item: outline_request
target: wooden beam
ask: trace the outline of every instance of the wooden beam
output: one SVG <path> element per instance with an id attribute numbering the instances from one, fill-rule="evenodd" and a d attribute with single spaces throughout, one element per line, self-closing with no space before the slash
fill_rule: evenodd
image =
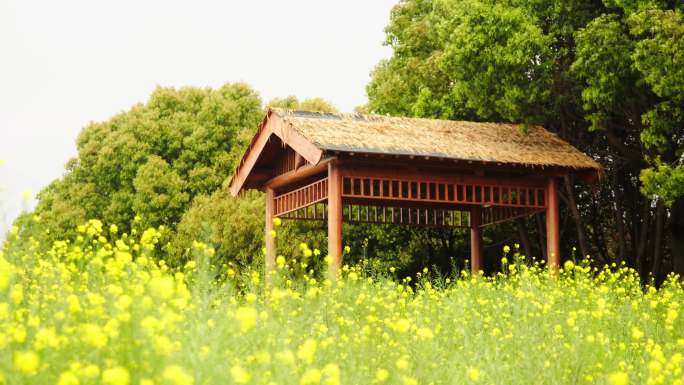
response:
<path id="1" fill-rule="evenodd" d="M 560 267 L 560 255 L 559 222 L 559 207 L 557 187 L 557 180 L 554 178 L 549 178 L 547 188 L 546 228 L 547 234 L 547 257 L 549 269 L 556 270 Z"/>
<path id="2" fill-rule="evenodd" d="M 338 272 L 342 265 L 343 250 L 342 245 L 342 217 L 343 213 L 342 196 L 342 176 L 338 165 L 334 162 L 329 162 L 328 167 L 328 254 L 330 258 L 329 270 L 331 278 L 336 277 Z"/>
<path id="3" fill-rule="evenodd" d="M 266 252 L 265 259 L 266 278 L 268 278 L 275 267 L 276 252 L 275 247 L 275 239 L 272 234 L 272 230 L 274 230 L 274 226 L 273 222 L 274 216 L 274 190 L 267 187 L 265 197 L 265 236 L 264 234 Z"/>
<path id="4" fill-rule="evenodd" d="M 472 174 L 451 170 L 442 170 L 431 168 L 424 168 L 410 167 L 406 165 L 402 166 L 396 166 L 382 164 L 382 167 L 372 166 L 359 163 L 351 163 L 348 161 L 340 161 L 344 168 L 343 175 L 357 178 L 364 177 L 383 179 L 410 179 L 414 181 L 429 182 L 462 183 L 469 184 L 492 185 L 511 185 L 523 187 L 533 187 L 544 188 L 546 185 L 546 178 L 542 178 L 534 171 L 532 175 L 524 177 L 516 176 L 516 177 L 497 175 L 478 176 L 471 170 Z"/>
<path id="5" fill-rule="evenodd" d="M 429 170 L 440 172 L 463 174 L 480 171 L 490 175 L 503 175 L 507 174 L 512 177 L 527 176 L 544 179 L 551 176 L 559 177 L 571 173 L 579 175 L 585 173 L 597 173 L 597 170 L 589 169 L 571 169 L 553 166 L 532 166 L 504 163 L 500 164 L 486 161 L 471 161 L 455 159 L 446 159 L 440 160 L 433 158 L 426 160 L 421 157 L 413 157 L 402 155 L 394 155 L 393 160 L 386 156 L 382 158 L 377 154 L 363 159 L 359 156 L 351 157 L 345 152 L 339 152 L 339 159 L 346 169 L 352 169 L 357 166 L 362 167 L 376 167 L 381 164 L 384 169 L 401 170 L 416 170 L 424 174 Z"/>
<path id="6" fill-rule="evenodd" d="M 282 142 L 290 147 L 310 163 L 314 165 L 318 164 L 324 152 L 305 138 L 293 128 L 291 124 L 285 120 L 272 110 L 269 110 L 266 117 L 257 131 L 233 176 L 230 182 L 230 192 L 235 197 L 242 189 L 248 177 L 252 176 L 254 169 L 261 154 L 272 135 L 278 137 Z"/>
<path id="7" fill-rule="evenodd" d="M 296 183 L 314 175 L 327 171 L 330 162 L 336 158 L 330 157 L 322 160 L 315 164 L 303 166 L 296 170 L 283 174 L 277 176 L 265 182 L 264 185 L 267 188 L 277 189 L 284 186 Z"/>
<path id="8" fill-rule="evenodd" d="M 481 206 L 473 206 L 470 210 L 470 214 L 471 252 L 471 257 L 470 261 L 471 267 L 471 273 L 476 276 L 481 271 L 482 261 L 482 241 L 480 224 L 481 224 Z"/>
<path id="9" fill-rule="evenodd" d="M 234 197 L 240 192 L 247 178 L 252 171 L 261 153 L 268 142 L 271 135 L 270 127 L 268 125 L 268 115 L 259 128 L 255 136 L 252 140 L 246 152 L 243 156 L 230 182 L 230 186 L 229 190 Z"/>

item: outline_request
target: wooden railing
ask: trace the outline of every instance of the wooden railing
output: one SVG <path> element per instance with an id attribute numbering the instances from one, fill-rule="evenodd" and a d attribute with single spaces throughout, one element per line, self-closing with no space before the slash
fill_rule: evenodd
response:
<path id="1" fill-rule="evenodd" d="M 507 207 L 546 208 L 545 188 L 519 185 L 464 183 L 430 182 L 406 179 L 389 179 L 373 177 L 358 177 L 344 176 L 343 181 L 343 197 L 373 199 L 435 203 L 481 204 Z"/>
<path id="2" fill-rule="evenodd" d="M 290 191 L 274 197 L 274 216 L 280 216 L 298 210 L 322 201 L 326 200 L 328 196 L 328 178 L 324 178 L 292 191 Z"/>

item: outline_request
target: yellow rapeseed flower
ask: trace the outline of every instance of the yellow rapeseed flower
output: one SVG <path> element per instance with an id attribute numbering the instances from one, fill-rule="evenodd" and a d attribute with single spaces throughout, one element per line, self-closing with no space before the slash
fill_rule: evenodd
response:
<path id="1" fill-rule="evenodd" d="M 317 348 L 317 342 L 312 339 L 307 339 L 299 348 L 297 352 L 297 357 L 310 365 L 313 361 Z"/>
<path id="2" fill-rule="evenodd" d="M 654 361 L 649 362 L 648 367 L 649 373 L 653 376 L 658 376 L 662 371 L 663 365 L 658 361 L 652 360 Z"/>
<path id="3" fill-rule="evenodd" d="M 240 366 L 236 365 L 231 368 L 231 374 L 233 381 L 234 381 L 239 384 L 243 384 L 248 383 L 251 379 L 251 375 L 244 369 Z"/>
<path id="4" fill-rule="evenodd" d="M 667 312 L 666 318 L 665 322 L 670 324 L 674 322 L 677 318 L 678 317 L 678 313 L 676 309 L 670 308 Z"/>
<path id="5" fill-rule="evenodd" d="M 130 377 L 129 373 L 127 369 L 122 367 L 115 367 L 104 370 L 102 373 L 102 383 L 106 385 L 130 385 Z"/>
<path id="6" fill-rule="evenodd" d="M 17 284 L 13 285 L 10 291 L 10 298 L 15 305 L 18 305 L 22 303 L 24 299 L 24 288 L 22 284 Z"/>
<path id="7" fill-rule="evenodd" d="M 100 348 L 105 347 L 108 341 L 108 338 L 102 328 L 97 325 L 93 324 L 86 324 L 82 326 L 82 333 L 81 337 L 82 341 L 88 345 L 92 346 L 96 348 Z"/>
<path id="8" fill-rule="evenodd" d="M 410 321 L 404 318 L 401 318 L 394 322 L 392 326 L 394 330 L 399 332 L 402 333 L 406 333 L 409 329 L 411 325 Z"/>
<path id="9" fill-rule="evenodd" d="M 573 270 L 575 265 L 574 265 L 573 261 L 569 260 L 564 263 L 564 270 L 567 271 L 571 271 Z"/>
<path id="10" fill-rule="evenodd" d="M 194 385 L 194 378 L 184 370 L 181 366 L 175 365 L 170 365 L 165 368 L 161 376 L 170 384 L 177 385 Z"/>
<path id="11" fill-rule="evenodd" d="M 389 377 L 389 371 L 381 368 L 376 371 L 374 381 L 376 383 L 384 383 Z"/>
<path id="12" fill-rule="evenodd" d="M 325 365 L 321 372 L 324 376 L 323 383 L 325 385 L 340 385 L 340 370 L 338 365 L 333 363 L 328 363 L 330 364 Z"/>
<path id="13" fill-rule="evenodd" d="M 467 376 L 471 381 L 475 382 L 479 381 L 479 380 L 481 376 L 480 371 L 478 368 L 474 367 L 469 367 L 466 372 Z"/>
<path id="14" fill-rule="evenodd" d="M 240 307 L 236 310 L 235 317 L 239 323 L 241 331 L 244 333 L 252 329 L 256 326 L 257 320 L 258 315 L 256 310 L 252 307 Z"/>
<path id="15" fill-rule="evenodd" d="M 12 275 L 12 265 L 0 255 L 0 291 L 4 291 L 9 285 L 10 280 Z"/>
<path id="16" fill-rule="evenodd" d="M 428 340 L 433 339 L 434 335 L 431 329 L 425 327 L 421 327 L 416 331 L 416 335 L 421 339 L 424 340 Z"/>
<path id="17" fill-rule="evenodd" d="M 608 384 L 611 385 L 628 385 L 629 383 L 629 376 L 624 372 L 614 372 L 608 375 Z"/>
<path id="18" fill-rule="evenodd" d="M 321 380 L 322 374 L 321 376 L 321 371 L 315 368 L 310 368 L 305 371 L 300 380 L 300 385 L 310 385 L 319 384 Z"/>
<path id="19" fill-rule="evenodd" d="M 38 355 L 34 352 L 30 350 L 15 352 L 13 359 L 13 364 L 15 369 L 20 372 L 31 375 L 36 374 L 40 363 L 40 359 Z"/>
<path id="20" fill-rule="evenodd" d="M 148 283 L 148 287 L 151 293 L 155 296 L 162 299 L 166 299 L 171 298 L 174 292 L 175 283 L 172 277 L 168 276 L 160 276 L 158 277 L 153 277 Z"/>
<path id="21" fill-rule="evenodd" d="M 78 378 L 73 372 L 69 371 L 66 371 L 61 373 L 58 379 L 57 384 L 58 385 L 78 385 L 81 383 L 80 382 Z"/>
<path id="22" fill-rule="evenodd" d="M 98 366 L 93 364 L 89 364 L 84 367 L 80 372 L 81 375 L 87 378 L 95 378 L 99 376 L 100 372 L 100 370 Z"/>

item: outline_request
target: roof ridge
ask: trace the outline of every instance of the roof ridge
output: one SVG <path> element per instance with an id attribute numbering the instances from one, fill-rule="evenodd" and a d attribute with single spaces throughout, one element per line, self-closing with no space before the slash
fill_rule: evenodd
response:
<path id="1" fill-rule="evenodd" d="M 416 122 L 417 121 L 429 122 L 433 124 L 437 122 L 454 123 L 464 123 L 476 125 L 522 126 L 524 123 L 487 121 L 457 120 L 422 117 L 400 116 L 386 115 L 370 113 L 350 112 L 333 112 L 293 109 L 277 107 L 269 107 L 269 109 L 278 115 L 283 118 L 293 117 L 310 118 L 336 119 L 340 120 L 345 119 L 371 121 L 390 120 L 399 121 L 403 120 Z M 531 124 L 527 127 L 532 127 L 543 128 L 541 124 Z"/>

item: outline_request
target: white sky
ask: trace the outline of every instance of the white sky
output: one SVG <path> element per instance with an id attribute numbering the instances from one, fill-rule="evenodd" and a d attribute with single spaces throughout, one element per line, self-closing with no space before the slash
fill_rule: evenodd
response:
<path id="1" fill-rule="evenodd" d="M 346 112 L 366 101 L 365 88 L 371 69 L 382 58 L 390 55 L 390 49 L 382 45 L 390 10 L 398 0 L 187 1 L 99 1 L 93 0 L 71 1 L 0 0 L 0 160 L 5 162 L 0 167 L 0 232 L 24 206 L 22 192 L 30 190 L 33 194 L 62 174 L 65 162 L 76 154 L 75 140 L 81 128 L 91 121 L 101 121 L 146 99 L 156 86 L 219 86 L 225 82 L 246 81 L 260 93 L 264 101 L 293 94 L 300 98 L 321 96 Z"/>

